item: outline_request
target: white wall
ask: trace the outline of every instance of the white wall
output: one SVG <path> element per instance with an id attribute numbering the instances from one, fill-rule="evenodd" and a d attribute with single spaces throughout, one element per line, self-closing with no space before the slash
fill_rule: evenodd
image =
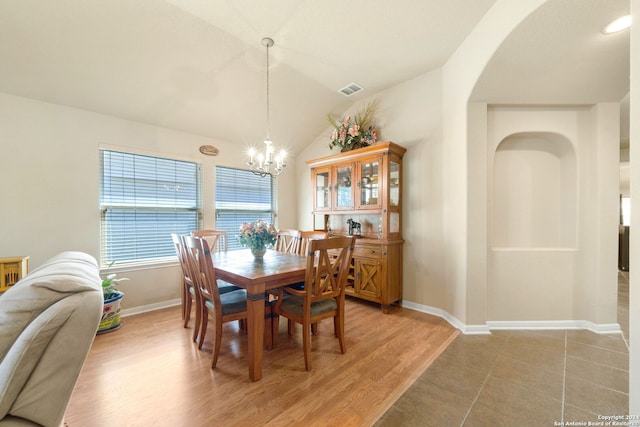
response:
<path id="1" fill-rule="evenodd" d="M 243 167 L 242 149 L 234 144 L 183 132 L 161 128 L 76 109 L 55 105 L 0 93 L 0 178 L 3 190 L 3 207 L 0 211 L 0 252 L 1 256 L 29 255 L 32 269 L 60 251 L 80 250 L 99 258 L 100 224 L 99 199 L 99 147 L 103 146 L 201 162 L 202 166 L 204 226 L 214 226 L 214 169 L 216 164 Z M 127 295 L 123 303 L 124 309 L 162 303 L 179 298 L 179 271 L 177 263 L 169 266 L 160 266 L 119 273 L 131 279 L 120 287 Z M 280 226 L 295 225 L 297 214 L 295 202 L 296 180 L 290 169 L 288 179 L 279 178 Z M 220 155 L 216 157 L 202 156 L 197 148 L 204 143 L 219 147 Z"/>
<path id="2" fill-rule="evenodd" d="M 442 230 L 442 209 L 443 187 L 442 181 L 441 88 L 441 72 L 437 71 L 406 82 L 373 97 L 380 100 L 377 116 L 381 132 L 381 140 L 391 140 L 407 148 L 403 161 L 404 184 L 403 205 L 404 271 L 404 300 L 439 307 L 446 306 L 448 287 L 444 279 L 442 247 L 445 240 Z M 303 213 L 300 218 L 299 227 L 303 229 L 312 229 L 311 215 L 303 214 L 312 210 L 310 170 L 305 161 L 336 153 L 328 148 L 330 129 L 325 131 L 297 157 L 297 165 L 300 184 L 298 188 L 298 211 Z M 356 111 L 370 100 L 365 100 L 353 107 Z"/>
<path id="3" fill-rule="evenodd" d="M 609 103 L 590 107 L 510 107 L 490 108 L 488 119 L 488 224 L 489 244 L 488 319 L 492 321 L 588 321 L 590 327 L 606 330 L 616 329 L 617 305 L 617 177 L 618 151 L 615 143 L 619 138 L 619 104 Z"/>
<path id="4" fill-rule="evenodd" d="M 487 276 L 486 251 L 487 245 L 486 222 L 476 220 L 472 217 L 487 210 L 484 195 L 486 184 L 477 177 L 485 176 L 486 162 L 475 162 L 475 156 L 478 145 L 486 137 L 473 131 L 483 130 L 480 122 L 472 114 L 478 113 L 478 109 L 468 103 L 474 86 L 493 53 L 516 26 L 547 0 L 523 0 L 518 2 L 498 0 L 456 51 L 445 65 L 443 72 L 443 157 L 444 185 L 447 195 L 444 199 L 444 232 L 447 237 L 446 245 L 442 249 L 447 263 L 445 280 L 448 284 L 450 297 L 444 309 L 470 328 L 481 326 L 486 322 L 486 306 L 483 300 L 486 294 Z"/>

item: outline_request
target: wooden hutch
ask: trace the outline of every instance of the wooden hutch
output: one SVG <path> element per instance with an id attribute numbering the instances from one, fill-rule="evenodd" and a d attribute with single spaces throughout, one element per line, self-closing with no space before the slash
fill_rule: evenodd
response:
<path id="1" fill-rule="evenodd" d="M 350 228 L 346 222 L 350 219 L 360 224 L 360 234 L 356 242 L 346 293 L 352 296 L 379 303 L 384 313 L 388 313 L 394 303 L 402 304 L 402 290 L 403 243 L 402 234 L 402 158 L 406 149 L 392 142 L 381 142 L 370 146 L 305 162 L 311 167 L 313 203 L 314 229 L 327 231 L 332 235 L 348 235 Z"/>

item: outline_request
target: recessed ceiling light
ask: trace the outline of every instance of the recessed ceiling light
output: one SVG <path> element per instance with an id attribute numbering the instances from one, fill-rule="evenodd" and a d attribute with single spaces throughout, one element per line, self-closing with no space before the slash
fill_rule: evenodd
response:
<path id="1" fill-rule="evenodd" d="M 609 34 L 621 31 L 631 26 L 632 19 L 631 15 L 626 15 L 615 20 L 606 26 L 602 31 L 605 34 Z"/>

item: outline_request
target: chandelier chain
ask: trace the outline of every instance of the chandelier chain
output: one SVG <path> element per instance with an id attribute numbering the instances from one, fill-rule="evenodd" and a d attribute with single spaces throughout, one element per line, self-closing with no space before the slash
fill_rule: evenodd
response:
<path id="1" fill-rule="evenodd" d="M 270 81 L 270 74 L 269 53 L 269 49 L 270 45 L 268 42 L 266 45 L 266 108 L 267 130 L 267 140 L 270 140 Z"/>

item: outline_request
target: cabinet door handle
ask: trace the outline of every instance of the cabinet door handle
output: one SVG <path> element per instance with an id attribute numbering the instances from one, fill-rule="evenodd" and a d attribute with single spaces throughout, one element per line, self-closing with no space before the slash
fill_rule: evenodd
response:
<path id="1" fill-rule="evenodd" d="M 371 254 L 376 254 L 376 250 L 371 250 Z"/>

